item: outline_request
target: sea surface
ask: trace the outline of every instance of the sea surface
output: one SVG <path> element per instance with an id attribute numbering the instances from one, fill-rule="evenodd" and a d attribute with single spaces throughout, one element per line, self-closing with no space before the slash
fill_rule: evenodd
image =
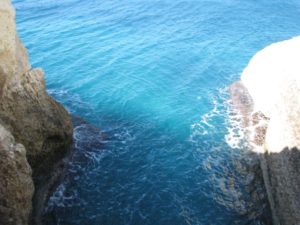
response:
<path id="1" fill-rule="evenodd" d="M 270 224 L 271 217 L 261 177 L 257 155 L 249 150 L 243 139 L 243 133 L 239 126 L 240 120 L 230 105 L 230 97 L 227 89 L 230 84 L 237 80 L 253 55 L 268 44 L 300 35 L 300 0 L 102 0 L 13 0 L 17 14 L 17 26 L 19 34 L 28 50 L 33 67 L 44 68 L 48 92 L 68 109 L 74 116 L 78 116 L 87 122 L 76 123 L 74 131 L 74 152 L 67 174 L 49 200 L 45 213 L 45 225 L 219 225 L 245 224 L 257 225 Z"/>

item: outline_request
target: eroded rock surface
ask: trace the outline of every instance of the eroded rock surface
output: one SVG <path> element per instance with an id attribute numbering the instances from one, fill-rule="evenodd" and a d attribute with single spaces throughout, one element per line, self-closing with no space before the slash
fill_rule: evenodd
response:
<path id="1" fill-rule="evenodd" d="M 31 201 L 33 194 L 34 188 L 32 179 L 31 174 L 31 169 L 27 161 L 26 156 L 26 151 L 23 145 L 15 142 L 15 140 L 9 131 L 8 131 L 0 124 L 0 193 L 0 224 L 7 225 L 21 225 L 28 224 L 29 216 L 31 212 Z"/>
<path id="2" fill-rule="evenodd" d="M 14 10 L 9 0 L 2 0 L 0 6 L 0 82 L 0 123 L 4 125 L 14 136 L 16 140 L 24 145 L 27 150 L 27 155 L 30 165 L 34 168 L 34 173 L 49 168 L 55 159 L 61 157 L 71 141 L 72 133 L 72 125 L 70 117 L 65 109 L 48 95 L 45 89 L 44 75 L 42 69 L 31 69 L 26 50 L 20 42 L 16 32 Z"/>
<path id="3" fill-rule="evenodd" d="M 18 161 L 8 161 L 0 165 L 2 173 L 7 173 L 1 175 L 7 178 L 11 177 L 11 182 L 6 184 L 1 181 L 2 186 L 0 200 L 1 205 L 0 209 L 0 220 L 4 218 L 1 215 L 8 215 L 5 207 L 7 200 L 14 197 L 20 199 L 24 198 L 22 201 L 16 200 L 13 206 L 8 205 L 11 217 L 6 221 L 0 224 L 27 224 L 29 213 L 32 205 L 28 203 L 33 191 L 33 186 L 29 184 L 28 178 L 31 173 L 25 157 L 25 154 L 29 163 L 32 168 L 34 181 L 36 185 L 44 182 L 48 177 L 54 165 L 65 155 L 72 140 L 72 124 L 71 119 L 67 111 L 47 94 L 45 87 L 44 75 L 42 69 L 35 69 L 31 68 L 26 50 L 19 39 L 16 31 L 15 16 L 15 11 L 10 0 L 0 0 L 0 124 L 6 132 L 0 133 L 0 140 L 5 140 L 10 139 L 14 146 L 14 139 L 21 144 L 10 148 L 1 143 L 0 154 L 4 156 L 0 160 L 13 158 Z M 13 138 L 6 133 L 10 132 Z M 19 212 L 14 212 L 17 208 Z M 25 185 L 22 187 L 22 181 Z M 11 218 L 14 222 L 10 222 Z"/>
<path id="4" fill-rule="evenodd" d="M 250 140 L 263 150 L 261 157 L 261 166 L 271 208 L 272 211 L 273 223 L 283 225 L 293 225 L 300 224 L 300 150 L 300 44 L 300 36 L 292 39 L 270 45 L 256 54 L 245 69 L 241 77 L 241 81 L 244 87 L 247 91 L 243 90 L 240 94 L 243 95 L 248 91 L 253 101 L 253 109 L 251 113 L 244 114 L 245 109 L 249 109 L 248 105 L 243 105 L 239 100 L 244 98 L 241 96 L 237 97 L 232 94 L 236 107 L 241 108 L 240 112 L 246 117 L 247 125 L 252 132 L 254 139 Z M 241 86 L 232 85 L 231 89 L 240 88 Z"/>

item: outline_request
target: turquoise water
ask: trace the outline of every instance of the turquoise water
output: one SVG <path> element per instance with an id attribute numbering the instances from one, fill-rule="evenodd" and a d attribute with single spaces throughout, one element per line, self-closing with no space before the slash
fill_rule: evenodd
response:
<path id="1" fill-rule="evenodd" d="M 45 224 L 70 225 L 145 225 L 270 224 L 270 216 L 265 191 L 262 184 L 257 157 L 244 146 L 242 137 L 238 133 L 238 120 L 230 108 L 229 97 L 226 89 L 232 82 L 236 81 L 252 56 L 263 47 L 271 43 L 300 35 L 300 2 L 279 0 L 159 0 L 84 0 L 14 0 L 17 12 L 18 31 L 30 54 L 32 65 L 45 69 L 48 92 L 60 102 L 65 105 L 72 114 L 81 117 L 93 126 L 76 122 L 74 133 L 74 153 L 66 176 L 50 199 L 45 214 Z"/>

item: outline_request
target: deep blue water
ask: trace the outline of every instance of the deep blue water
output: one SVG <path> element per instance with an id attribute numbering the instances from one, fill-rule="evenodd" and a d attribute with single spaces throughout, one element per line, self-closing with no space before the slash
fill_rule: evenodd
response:
<path id="1" fill-rule="evenodd" d="M 45 214 L 45 224 L 70 225 L 146 225 L 269 224 L 270 216 L 256 156 L 247 150 L 237 132 L 228 101 L 227 87 L 238 79 L 243 69 L 254 54 L 268 44 L 300 35 L 300 1 L 279 0 L 98 0 L 13 0 L 17 13 L 18 32 L 29 51 L 32 66 L 44 68 L 48 91 L 74 115 L 80 116 L 94 126 L 100 128 L 101 132 L 84 124 L 76 126 L 74 132 L 75 148 L 72 162 L 68 165 L 68 174 L 50 199 Z M 236 135 L 229 141 L 230 132 Z"/>

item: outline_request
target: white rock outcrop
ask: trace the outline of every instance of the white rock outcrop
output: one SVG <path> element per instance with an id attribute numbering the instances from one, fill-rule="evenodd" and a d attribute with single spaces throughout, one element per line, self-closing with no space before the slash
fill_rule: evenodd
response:
<path id="1" fill-rule="evenodd" d="M 259 135 L 263 137 L 262 146 L 264 150 L 261 159 L 261 166 L 263 171 L 264 179 L 273 216 L 273 220 L 274 224 L 288 225 L 295 224 L 300 224 L 300 37 L 296 37 L 288 40 L 273 44 L 258 52 L 251 60 L 249 64 L 242 73 L 241 80 L 248 91 L 253 101 L 253 110 L 252 114 L 259 113 L 265 116 L 262 118 L 268 118 L 266 131 Z"/>
<path id="2" fill-rule="evenodd" d="M 255 54 L 255 55 L 250 61 L 248 65 L 244 70 L 241 76 L 241 80 L 248 90 L 254 102 L 254 110 L 263 112 L 267 117 L 271 117 L 271 113 L 278 102 L 282 95 L 282 88 L 285 88 L 287 82 L 291 81 L 296 83 L 299 88 L 300 86 L 300 36 L 288 40 L 272 44 Z"/>

